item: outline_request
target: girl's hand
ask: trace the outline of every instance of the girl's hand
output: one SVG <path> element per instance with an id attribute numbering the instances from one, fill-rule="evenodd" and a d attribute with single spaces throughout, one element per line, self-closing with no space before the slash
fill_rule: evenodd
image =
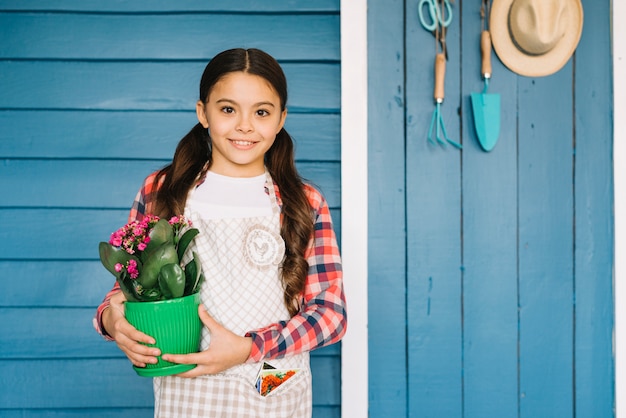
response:
<path id="1" fill-rule="evenodd" d="M 246 362 L 250 354 L 252 345 L 252 339 L 248 337 L 242 337 L 235 334 L 223 327 L 210 316 L 202 304 L 199 304 L 199 314 L 200 318 L 211 334 L 211 340 L 209 348 L 202 352 L 183 355 L 184 354 L 163 354 L 162 359 L 171 362 L 181 364 L 197 364 L 197 367 L 189 371 L 180 374 L 177 376 L 190 378 L 208 374 L 213 374 L 221 372 L 236 365 Z"/>
<path id="2" fill-rule="evenodd" d="M 135 328 L 126 320 L 124 312 L 124 302 L 127 300 L 121 291 L 110 298 L 110 306 L 103 312 L 102 321 L 106 332 L 114 339 L 118 346 L 126 355 L 133 364 L 138 367 L 144 367 L 149 363 L 153 364 L 157 362 L 157 356 L 160 355 L 160 350 L 155 347 L 150 347 L 139 343 L 152 344 L 156 343 L 153 338 L 139 331 Z"/>

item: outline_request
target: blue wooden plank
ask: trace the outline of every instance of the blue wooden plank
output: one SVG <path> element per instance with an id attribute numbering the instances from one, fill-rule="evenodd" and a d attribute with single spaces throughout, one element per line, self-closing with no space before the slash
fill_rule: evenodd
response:
<path id="1" fill-rule="evenodd" d="M 0 209 L 0 257 L 4 260 L 44 260 L 48 259 L 59 260 L 98 260 L 98 254 L 97 243 L 108 239 L 111 233 L 125 223 L 128 215 L 128 209 L 106 210 L 93 209 L 89 210 L 47 209 Z M 26 229 L 16 227 L 15 219 L 27 219 L 30 228 Z"/>
<path id="2" fill-rule="evenodd" d="M 153 408 L 93 408 L 92 409 L 82 408 L 52 409 L 0 409 L 0 415 L 4 418 L 82 418 L 86 417 L 93 418 L 107 418 L 113 416 L 117 418 L 152 418 L 154 414 Z M 312 418 L 341 418 L 341 408 L 337 406 L 326 406 L 314 405 Z"/>
<path id="3" fill-rule="evenodd" d="M 0 359 L 72 359 L 125 358 L 124 354 L 117 348 L 116 344 L 107 342 L 93 329 L 92 320 L 96 310 L 95 306 L 80 308 L 49 307 L 43 308 L 29 307 L 28 309 L 4 307 L 0 308 L 0 319 L 4 330 L 0 335 Z M 340 353 L 337 348 L 330 346 L 311 352 L 311 362 L 314 367 L 315 379 L 327 379 L 324 384 L 319 384 L 319 392 L 327 404 L 339 405 L 340 367 Z M 38 281 L 33 281 L 33 286 L 37 287 Z M 104 296 L 107 289 L 100 296 Z M 46 341 L 45 345 L 40 343 Z"/>
<path id="4" fill-rule="evenodd" d="M 94 409 L 80 408 L 52 409 L 30 409 L 26 408 L 12 409 L 0 409 L 0 415 L 4 418 L 82 418 L 86 417 L 93 418 L 107 418 L 111 417 L 122 418 L 151 418 L 155 415 L 152 407 L 146 407 L 144 408 L 92 408 Z"/>
<path id="5" fill-rule="evenodd" d="M 0 208 L 0 260 L 26 261 L 31 260 L 65 260 L 73 262 L 77 260 L 98 260 L 97 242 L 108 240 L 111 233 L 126 222 L 128 214 L 128 209 L 67 209 L 63 208 L 43 209 L 16 209 Z M 335 230 L 340 240 L 341 234 L 341 210 L 330 208 Z M 27 219 L 32 229 L 23 229 L 15 226 L 15 219 Z"/>
<path id="6" fill-rule="evenodd" d="M 153 397 L 152 380 L 138 376 L 132 368 L 128 359 L 113 359 L 25 360 L 0 360 L 0 368 L 3 377 L 0 381 L 0 409 L 71 408 L 145 408 L 153 406 Z"/>
<path id="7" fill-rule="evenodd" d="M 75 409 L 70 408 L 66 409 L 18 409 L 14 410 L 4 409 L 0 409 L 0 415 L 4 418 L 80 418 L 88 417 L 93 418 L 106 418 L 110 417 L 123 418 L 152 418 L 154 414 L 153 408 L 99 408 L 89 409 L 81 408 Z M 322 406 L 314 405 L 312 418 L 341 418 L 341 408 L 336 406 Z"/>
<path id="8" fill-rule="evenodd" d="M 0 294 L 0 308 L 9 307 L 31 308 L 36 307 L 70 307 L 74 308 L 87 307 L 92 308 L 99 304 L 108 290 L 113 286 L 115 278 L 101 265 L 94 247 L 97 243 L 84 241 L 79 244 L 85 247 L 91 247 L 94 260 L 90 261 L 79 260 L 63 261 L 0 261 L 0 270 L 3 274 L 0 278 L 3 290 Z M 30 255 L 36 257 L 36 253 Z"/>
<path id="9" fill-rule="evenodd" d="M 4 360 L 33 359 L 75 359 L 126 358 L 114 343 L 108 343 L 93 329 L 92 320 L 96 310 L 95 306 L 87 308 L 0 308 L 0 315 L 3 325 L 3 331 L 0 336 L 0 359 Z M 38 280 L 32 280 L 33 287 L 37 286 Z"/>
<path id="10" fill-rule="evenodd" d="M 312 382 L 314 405 L 340 406 L 341 402 L 341 361 L 340 356 L 325 357 L 317 356 L 311 356 Z"/>
<path id="11" fill-rule="evenodd" d="M 262 0 L 239 0 L 235 2 L 209 2 L 202 0 L 179 0 L 175 2 L 168 0 L 137 0 L 130 2 L 123 0 L 110 0 L 106 2 L 98 3 L 73 0 L 57 0 L 53 2 L 46 0 L 22 0 L 18 2 L 11 0 L 0 0 L 0 10 L 58 11 L 101 12 L 111 13 L 120 12 L 136 12 L 140 13 L 153 12 L 196 12 L 201 11 L 224 12 L 241 12 L 245 13 L 264 12 L 338 12 L 340 7 L 340 0 L 320 0 L 313 2 L 303 2 L 299 0 L 274 0 L 270 2 Z"/>
<path id="12" fill-rule="evenodd" d="M 144 178 L 150 173 L 164 166 L 166 162 L 162 161 L 102 160 L 5 160 L 0 169 L 0 195 L 4 196 L 1 206 L 10 207 L 72 207 L 129 208 Z M 31 190 L 41 190 L 35 197 Z M 29 187 L 25 188 L 26 183 Z"/>
<path id="13" fill-rule="evenodd" d="M 254 16 L 239 14 L 226 15 L 209 13 L 167 14 L 125 14 L 19 13 L 0 13 L 0 59 L 86 59 L 107 60 L 111 59 L 152 60 L 207 60 L 224 49 L 236 46 L 263 49 L 280 60 L 329 60 L 338 61 L 340 57 L 339 38 L 339 14 L 262 14 Z M 208 39 L 212 42 L 189 42 L 193 40 Z M 218 34 L 229 33 L 226 41 Z M 269 27 L 272 32 L 272 38 L 266 36 Z"/>
<path id="14" fill-rule="evenodd" d="M 368 2 L 368 71 L 376 82 L 369 83 L 368 100 L 368 113 L 373 116 L 368 119 L 368 218 L 368 304 L 370 314 L 368 324 L 369 341 L 368 354 L 369 414 L 373 417 L 407 417 L 406 341 L 405 266 L 405 235 L 404 144 L 404 59 L 403 40 L 404 2 L 397 0 L 383 2 Z"/>
<path id="15" fill-rule="evenodd" d="M 520 417 L 525 418 L 541 416 L 573 416 L 573 251 L 573 196 L 572 67 L 571 63 L 552 76 L 537 79 L 519 78 L 519 87 L 519 310 Z"/>
<path id="16" fill-rule="evenodd" d="M 312 418 L 341 418 L 341 407 L 335 406 L 314 406 L 313 411 Z"/>
<path id="17" fill-rule="evenodd" d="M 129 208 L 144 178 L 150 173 L 164 166 L 166 161 L 100 160 L 5 160 L 0 167 L 0 193 L 3 197 L 1 205 L 7 207 L 70 207 Z M 298 163 L 300 174 L 314 184 L 324 193 L 331 207 L 338 207 L 340 203 L 340 164 L 335 162 L 319 163 Z M 42 191 L 34 197 L 32 189 Z M 28 189 L 23 184 L 29 184 Z"/>
<path id="18" fill-rule="evenodd" d="M 461 209 L 461 156 L 459 150 L 450 146 L 446 148 L 429 144 L 427 138 L 430 123 L 435 107 L 433 96 L 436 45 L 432 34 L 421 27 L 418 17 L 418 2 L 406 2 L 406 49 L 407 53 L 406 102 L 407 119 L 406 133 L 407 227 L 407 348 L 408 352 L 409 410 L 408 416 L 437 417 L 453 418 L 462 416 L 462 344 Z M 441 109 L 447 132 L 452 140 L 461 141 L 461 123 L 457 108 L 461 102 L 460 73 L 460 19 L 454 19 L 447 31 L 448 58 L 445 82 L 445 100 Z"/>
<path id="19" fill-rule="evenodd" d="M 505 68 L 492 53 L 493 76 L 490 82 L 489 94 L 500 94 L 502 103 L 500 120 L 502 128 L 496 147 L 489 153 L 483 151 L 477 140 L 470 100 L 470 93 L 482 92 L 484 86 L 480 71 L 480 4 L 476 1 L 473 7 L 463 7 L 462 14 L 464 32 L 462 41 L 463 131 L 464 147 L 462 154 L 463 180 L 463 357 L 463 416 L 467 418 L 492 417 L 518 417 L 517 332 L 517 164 L 516 107 L 517 101 L 516 76 Z"/>
<path id="20" fill-rule="evenodd" d="M 152 380 L 137 376 L 127 358 L 75 359 L 54 359 L 40 360 L 36 359 L 0 360 L 0 368 L 3 378 L 0 382 L 0 409 L 35 408 L 140 408 L 151 407 L 153 403 Z M 316 375 L 323 376 L 324 384 L 312 384 L 314 405 L 327 406 L 337 406 L 339 401 L 340 369 L 339 359 L 333 358 L 312 357 L 311 364 L 314 380 Z"/>
<path id="21" fill-rule="evenodd" d="M 613 351 L 614 306 L 613 297 L 614 236 L 612 152 L 613 147 L 612 122 L 611 69 L 609 65 L 594 65 L 590 63 L 607 63 L 611 61 L 610 34 L 605 28 L 610 27 L 610 2 L 594 2 L 585 0 L 585 30 L 575 54 L 575 132 L 576 136 L 575 179 L 575 292 L 576 296 L 575 345 L 575 409 L 577 418 L 613 417 L 614 413 L 615 398 L 614 375 L 615 361 Z"/>
<path id="22" fill-rule="evenodd" d="M 195 111 L 191 109 L 187 112 L 102 112 L 80 111 L 0 110 L 0 158 L 66 158 L 171 159 L 178 141 L 186 134 L 197 121 Z M 288 115 L 285 127 L 294 140 L 297 161 L 340 161 L 340 116 L 336 114 L 302 114 L 294 113 Z M 35 120 L 42 129 L 32 130 L 23 129 Z"/>
<path id="23" fill-rule="evenodd" d="M 131 110 L 171 110 L 188 111 L 195 108 L 199 80 L 207 62 L 109 62 L 87 61 L 0 61 L 0 92 L 0 109 L 50 109 Z M 340 66 L 336 63 L 283 63 L 283 67 L 289 84 L 290 94 L 288 105 L 289 110 L 295 113 L 310 112 L 339 113 L 340 103 Z"/>
<path id="24" fill-rule="evenodd" d="M 0 307 L 0 316 L 3 326 L 3 331 L 0 335 L 0 359 L 41 358 L 124 358 L 122 352 L 113 344 L 103 344 L 103 339 L 94 331 L 91 321 L 96 311 L 96 307 L 113 284 L 111 275 L 111 280 L 93 284 L 97 280 L 74 280 L 78 283 L 73 290 L 78 291 L 92 287 L 100 291 L 98 298 L 91 306 L 79 299 L 81 295 L 67 303 L 64 299 L 64 289 L 59 287 L 59 296 L 53 293 L 46 295 L 51 302 L 38 308 L 38 305 L 24 306 L 21 301 Z M 311 352 L 311 357 L 321 359 L 316 361 L 320 369 L 325 367 L 331 369 L 336 368 L 340 353 L 340 343 L 318 349 Z M 43 280 L 31 280 L 31 288 L 35 288 L 34 293 L 40 292 Z M 3 287 L 10 292 L 15 283 L 3 283 Z M 53 280 L 54 284 L 60 286 L 64 284 L 62 280 Z M 68 308 L 73 304 L 77 307 Z M 47 341 L 41 345 L 40 341 Z"/>

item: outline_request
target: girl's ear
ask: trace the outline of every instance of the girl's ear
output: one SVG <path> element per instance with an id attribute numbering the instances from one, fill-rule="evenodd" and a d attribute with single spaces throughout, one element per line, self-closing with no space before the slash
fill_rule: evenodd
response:
<path id="1" fill-rule="evenodd" d="M 209 127 L 209 126 L 205 111 L 205 104 L 200 99 L 196 104 L 196 112 L 199 123 L 206 129 L 210 128 Z"/>
<path id="2" fill-rule="evenodd" d="M 276 134 L 278 134 L 280 131 L 284 126 L 286 119 L 287 114 L 287 110 L 286 108 L 282 111 L 281 118 Z"/>

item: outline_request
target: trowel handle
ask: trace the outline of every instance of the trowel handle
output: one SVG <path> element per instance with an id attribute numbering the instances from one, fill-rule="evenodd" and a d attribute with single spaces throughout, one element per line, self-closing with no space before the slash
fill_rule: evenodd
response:
<path id="1" fill-rule="evenodd" d="M 492 46 L 491 39 L 489 31 L 484 30 L 481 34 L 480 44 L 481 50 L 481 73 L 484 78 L 489 79 L 492 73 L 491 58 L 491 54 Z"/>
<path id="2" fill-rule="evenodd" d="M 434 98 L 436 102 L 441 103 L 444 98 L 444 92 L 445 72 L 446 64 L 445 53 L 437 53 L 435 61 L 435 77 Z"/>

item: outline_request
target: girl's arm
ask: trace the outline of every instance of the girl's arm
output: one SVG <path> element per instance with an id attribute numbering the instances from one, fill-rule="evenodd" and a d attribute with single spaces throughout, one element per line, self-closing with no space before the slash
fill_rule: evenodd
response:
<path id="1" fill-rule="evenodd" d="M 340 341 L 345 333 L 347 324 L 345 295 L 343 289 L 341 260 L 329 209 L 327 203 L 321 194 L 313 188 L 308 188 L 309 201 L 316 212 L 313 241 L 306 255 L 310 267 L 305 287 L 303 307 L 299 313 L 288 321 L 281 321 L 262 329 L 248 332 L 246 336 L 252 337 L 253 343 L 249 361 L 259 362 L 263 359 L 278 358 L 311 350 Z"/>
<path id="2" fill-rule="evenodd" d="M 157 188 L 154 181 L 157 173 L 155 172 L 146 178 L 134 201 L 129 215 L 128 222 L 136 220 L 140 220 L 144 217 L 146 213 L 151 213 L 146 209 L 151 209 L 155 196 Z M 107 333 L 102 321 L 103 317 L 103 312 L 110 307 L 110 298 L 121 291 L 119 285 L 116 281 L 112 289 L 106 295 L 103 301 L 98 307 L 95 315 L 93 319 L 93 324 L 96 331 L 106 339 L 110 341 L 114 339 Z"/>

